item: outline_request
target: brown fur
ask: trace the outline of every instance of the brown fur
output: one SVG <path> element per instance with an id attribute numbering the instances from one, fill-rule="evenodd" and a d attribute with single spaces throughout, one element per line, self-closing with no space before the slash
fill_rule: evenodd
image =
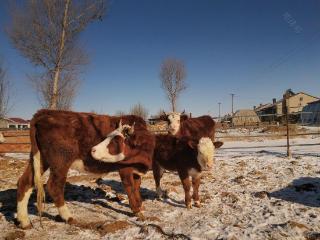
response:
<path id="1" fill-rule="evenodd" d="M 191 136 L 194 138 L 199 139 L 202 137 L 209 137 L 214 143 L 215 139 L 215 127 L 216 123 L 215 122 L 210 116 L 206 115 L 194 118 L 189 118 L 187 115 L 183 114 L 180 117 L 180 126 L 179 131 L 174 135 L 179 136 Z M 161 115 L 160 119 L 168 122 L 169 124 L 169 120 L 167 115 Z"/>
<path id="2" fill-rule="evenodd" d="M 185 203 L 188 208 L 191 206 L 190 185 L 191 186 L 189 175 L 188 171 L 193 168 L 199 172 L 201 172 L 201 168 L 197 160 L 198 151 L 197 146 L 199 140 L 188 137 L 180 137 L 169 135 L 156 135 L 156 146 L 154 151 L 153 162 L 153 171 L 155 182 L 157 189 L 160 185 L 160 182 L 163 172 L 162 168 L 168 170 L 173 171 L 177 171 L 181 180 L 185 193 Z M 194 201 L 199 201 L 198 189 L 200 182 L 200 177 L 192 177 L 193 192 L 193 197 Z"/>
<path id="3" fill-rule="evenodd" d="M 64 187 L 68 170 L 72 164 L 77 159 L 82 159 L 84 164 L 85 170 L 95 173 L 107 173 L 111 171 L 119 171 L 124 187 L 128 195 L 131 209 L 135 213 L 139 213 L 141 208 L 140 187 L 141 178 L 133 172 L 139 172 L 144 173 L 151 168 L 154 145 L 154 136 L 147 131 L 145 122 L 142 118 L 132 115 L 117 117 L 87 113 L 80 113 L 68 111 L 41 110 L 36 113 L 31 121 L 30 138 L 31 136 L 31 149 L 30 160 L 28 166 L 18 182 L 17 197 L 17 201 L 21 201 L 27 189 L 34 185 L 34 180 L 33 157 L 39 150 L 41 156 L 42 174 L 48 169 L 50 169 L 50 175 L 47 185 L 48 191 L 56 206 L 59 207 L 64 205 Z M 106 163 L 94 160 L 90 153 L 93 146 L 103 141 L 107 134 L 117 128 L 120 120 L 122 118 L 122 123 L 131 125 L 135 122 L 135 134 L 126 140 L 130 142 L 129 157 L 123 161 L 116 163 Z M 40 186 L 36 186 L 41 193 Z"/>

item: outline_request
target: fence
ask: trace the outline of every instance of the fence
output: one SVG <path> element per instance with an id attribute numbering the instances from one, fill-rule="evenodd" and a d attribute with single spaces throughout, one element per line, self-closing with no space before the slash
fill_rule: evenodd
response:
<path id="1" fill-rule="evenodd" d="M 286 114 L 267 113 L 269 114 L 244 115 L 228 115 L 222 118 L 214 117 L 215 120 L 222 123 L 225 127 L 237 127 L 258 126 L 272 124 L 277 125 L 282 124 L 286 124 Z M 292 124 L 293 123 L 298 123 L 302 125 L 311 125 L 320 126 L 320 111 L 310 112 L 300 112 L 288 113 L 288 122 Z"/>
<path id="2" fill-rule="evenodd" d="M 320 136 L 320 127 L 316 128 L 316 130 L 307 132 L 298 129 L 303 125 L 291 124 L 281 124 L 283 125 L 275 124 L 259 124 L 261 125 L 249 126 L 245 126 L 246 133 L 242 134 L 238 134 L 232 133 L 232 129 L 240 129 L 241 126 L 231 127 L 218 127 L 216 131 L 216 139 L 223 141 L 247 140 L 260 138 L 263 139 L 276 139 L 283 138 L 288 140 L 286 145 L 282 145 L 274 146 L 272 147 L 285 147 L 289 148 L 289 154 L 290 152 L 290 143 L 289 138 L 292 137 Z M 4 143 L 0 143 L 0 153 L 26 153 L 30 152 L 30 146 L 29 131 L 25 130 L 6 130 L 2 132 L 6 140 Z M 263 130 L 263 128 L 271 128 L 274 130 L 272 132 L 267 134 L 264 131 L 258 132 L 254 130 L 257 129 Z M 168 132 L 165 130 L 153 130 L 152 132 L 156 134 L 164 134 Z M 320 140 L 318 144 L 302 144 L 306 146 L 320 145 Z M 260 146 L 254 148 L 265 148 L 269 146 Z M 231 130 L 231 134 L 223 131 Z M 238 147 L 241 148 L 251 148 L 249 147 Z"/>

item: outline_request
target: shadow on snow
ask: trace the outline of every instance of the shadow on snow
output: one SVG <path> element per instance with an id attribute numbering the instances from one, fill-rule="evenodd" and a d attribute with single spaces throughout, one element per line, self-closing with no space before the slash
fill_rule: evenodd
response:
<path id="1" fill-rule="evenodd" d="M 316 177 L 302 177 L 298 179 L 296 179 L 286 187 L 284 188 L 270 193 L 270 197 L 274 197 L 275 198 L 280 199 L 291 202 L 296 203 L 302 204 L 311 207 L 320 207 L 320 178 Z"/>

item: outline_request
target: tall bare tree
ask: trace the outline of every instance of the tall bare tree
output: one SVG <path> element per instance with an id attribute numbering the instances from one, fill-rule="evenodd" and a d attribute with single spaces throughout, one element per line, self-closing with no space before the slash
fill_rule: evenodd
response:
<path id="1" fill-rule="evenodd" d="M 32 80 L 41 97 L 45 107 L 52 109 L 63 108 L 69 108 L 76 91 L 75 86 L 78 86 L 80 67 L 88 62 L 86 54 L 78 42 L 79 34 L 86 28 L 89 23 L 98 19 L 102 19 L 106 9 L 106 0 L 27 0 L 25 4 L 21 4 L 13 7 L 11 12 L 12 18 L 12 22 L 7 31 L 13 45 L 25 57 L 29 59 L 31 63 L 37 67 L 37 75 L 32 77 Z"/>
<path id="2" fill-rule="evenodd" d="M 126 113 L 126 112 L 121 110 L 117 110 L 114 115 L 117 116 L 121 117 L 127 114 Z"/>
<path id="3" fill-rule="evenodd" d="M 1 118 L 5 117 L 8 113 L 10 109 L 10 98 L 9 89 L 10 87 L 9 82 L 7 79 L 6 70 L 2 61 L 0 61 L 0 118 Z"/>
<path id="4" fill-rule="evenodd" d="M 163 60 L 161 67 L 160 72 L 161 85 L 165 92 L 171 105 L 171 108 L 174 113 L 177 109 L 177 101 L 182 91 L 186 89 L 187 88 L 185 80 L 186 74 L 184 63 L 181 60 L 170 58 Z"/>
<path id="5" fill-rule="evenodd" d="M 147 120 L 148 116 L 148 110 L 140 103 L 133 105 L 130 110 L 130 114 L 136 115 L 141 117 L 145 120 Z"/>

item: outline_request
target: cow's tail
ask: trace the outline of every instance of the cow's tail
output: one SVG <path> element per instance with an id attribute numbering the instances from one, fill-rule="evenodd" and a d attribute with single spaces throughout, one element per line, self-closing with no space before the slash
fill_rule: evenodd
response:
<path id="1" fill-rule="evenodd" d="M 31 150 L 30 157 L 33 161 L 33 169 L 34 185 L 37 191 L 37 206 L 38 214 L 40 218 L 40 223 L 42 226 L 42 220 L 41 218 L 45 200 L 45 193 L 43 184 L 42 173 L 42 164 L 40 152 L 38 147 L 37 136 L 37 131 L 36 126 L 33 120 L 31 122 L 30 130 L 31 146 Z"/>

